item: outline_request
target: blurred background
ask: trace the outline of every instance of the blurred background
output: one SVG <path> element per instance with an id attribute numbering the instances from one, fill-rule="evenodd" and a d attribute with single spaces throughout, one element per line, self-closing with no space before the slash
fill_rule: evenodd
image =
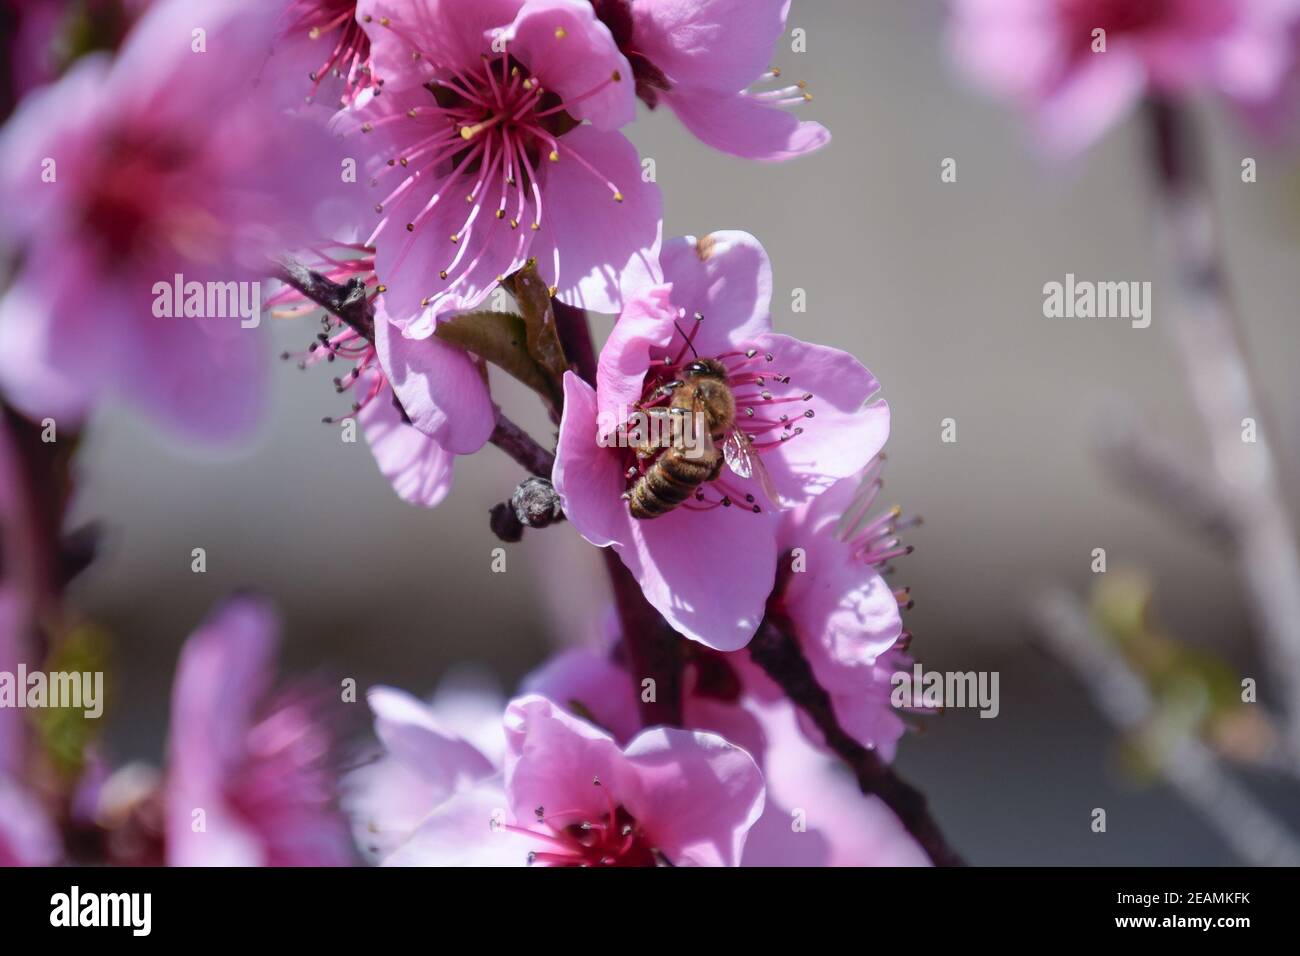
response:
<path id="1" fill-rule="evenodd" d="M 1105 547 L 1110 571 L 1145 569 L 1167 631 L 1259 680 L 1261 702 L 1278 704 L 1249 632 L 1239 584 L 1226 557 L 1113 483 L 1099 465 L 1091 443 L 1097 421 L 1121 408 L 1200 455 L 1204 440 L 1162 323 L 1166 276 L 1154 246 L 1142 127 L 1131 120 L 1073 164 L 1059 165 L 1036 154 L 1017 115 L 968 91 L 946 61 L 939 2 L 800 0 L 789 23 L 807 31 L 807 53 L 784 48 L 775 61 L 787 78 L 807 80 L 815 97 L 804 114 L 828 125 L 836 139 L 821 153 L 787 165 L 762 166 L 724 157 L 687 136 L 671 116 L 644 113 L 629 135 L 655 163 L 665 198 L 665 236 L 747 229 L 764 241 L 776 268 L 776 328 L 853 352 L 880 378 L 894 415 L 884 498 L 925 517 L 895 580 L 911 586 L 917 607 L 906 615 L 915 653 L 928 669 L 1000 671 L 1001 715 L 990 721 L 967 709 L 931 718 L 902 744 L 899 768 L 928 794 L 951 842 L 975 864 L 1231 864 L 1229 848 L 1168 790 L 1124 773 L 1115 733 L 1065 667 L 1042 651 L 1026 610 L 1036 593 L 1057 583 L 1088 594 L 1093 548 Z M 159 759 L 171 677 L 180 643 L 222 595 L 255 582 L 284 613 L 286 670 L 428 693 L 451 668 L 478 665 L 508 688 L 558 644 L 588 637 L 600 617 L 606 588 L 598 557 L 567 524 L 531 533 L 508 551 L 508 572 L 492 574 L 488 508 L 509 496 L 521 472 L 494 447 L 459 463 L 452 497 L 433 512 L 397 500 L 362 442 L 347 444 L 320 417 L 345 411 L 324 368 L 303 372 L 284 362 L 274 370 L 273 411 L 254 445 L 220 456 L 170 444 L 124 410 L 108 409 L 91 426 L 81 459 L 76 520 L 103 519 L 108 531 L 105 556 L 73 586 L 72 602 L 112 632 L 116 689 L 106 720 L 113 757 Z M 1249 350 L 1268 401 L 1289 503 L 1300 507 L 1295 251 L 1300 229 L 1300 171 L 1286 155 L 1269 152 L 1211 106 L 1197 112 L 1214 160 L 1210 169 Z M 1082 278 L 1154 282 L 1154 323 L 1142 331 L 1123 321 L 1044 319 L 1041 288 L 1070 271 Z M 548 423 L 522 390 L 503 380 L 494 389 L 511 416 L 548 442 Z M 268 321 L 267 357 L 307 345 L 314 323 Z M 1300 809 L 1260 777 L 1259 794 L 1282 818 L 1300 826 Z M 1242 157 L 1258 158 L 1259 182 L 1240 182 Z M 1107 809 L 1108 833 L 1090 832 L 1092 808 Z M 207 549 L 207 574 L 191 573 L 192 548 Z M 791 314 L 793 289 L 807 290 L 807 313 Z M 940 182 L 940 162 L 957 160 L 957 182 Z M 957 420 L 957 442 L 940 441 L 942 419 Z"/>

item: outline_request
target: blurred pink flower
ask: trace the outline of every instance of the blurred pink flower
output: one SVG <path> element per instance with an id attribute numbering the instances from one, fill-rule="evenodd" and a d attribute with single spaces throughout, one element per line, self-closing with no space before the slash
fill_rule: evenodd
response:
<path id="1" fill-rule="evenodd" d="M 1211 90 L 1245 106 L 1265 102 L 1277 92 L 1295 59 L 1289 29 L 1300 13 L 1298 0 L 953 0 L 950 42 L 956 60 L 979 84 L 1032 112 L 1039 133 L 1049 148 L 1065 153 L 1077 152 L 1089 145 L 1147 94 L 1180 96 Z M 1094 52 L 1096 30 L 1104 30 L 1105 52 Z"/>
<path id="2" fill-rule="evenodd" d="M 806 739 L 799 714 L 777 686 L 744 654 L 722 654 L 706 651 L 696 654 L 687 669 L 682 718 L 688 726 L 718 734 L 748 751 L 761 766 L 768 788 L 764 813 L 750 832 L 741 863 L 748 866 L 873 866 L 928 865 L 928 858 L 879 798 L 862 796 L 849 772 Z M 570 710 L 587 715 L 621 742 L 634 738 L 641 725 L 637 705 L 640 688 L 607 641 L 603 647 L 575 647 L 558 654 L 523 681 L 523 691 L 565 701 Z"/>
<path id="3" fill-rule="evenodd" d="M 591 0 L 600 19 L 607 25 L 631 65 L 638 95 L 652 108 L 662 101 L 668 104 L 691 133 L 713 148 L 744 158 L 778 162 L 811 152 L 830 142 L 830 133 L 818 123 L 799 120 L 784 107 L 800 105 L 812 99 L 802 82 L 774 89 L 753 89 L 757 84 L 778 79 L 781 73 L 769 66 L 774 49 L 784 32 L 791 2 L 784 0 Z"/>
<path id="4" fill-rule="evenodd" d="M 504 772 L 487 775 L 487 758 L 475 759 L 463 739 L 440 732 L 433 716 L 412 698 L 406 698 L 400 714 L 389 695 L 377 710 L 380 738 L 439 794 L 452 790 L 385 862 L 391 865 L 521 865 L 529 863 L 557 866 L 737 865 L 749 830 L 761 814 L 764 796 L 762 777 L 749 755 L 715 734 L 663 728 L 644 731 L 622 749 L 607 733 L 536 695 L 514 700 L 506 710 Z"/>
<path id="5" fill-rule="evenodd" d="M 304 117 L 286 117 L 274 108 L 271 91 L 253 84 L 268 47 L 277 6 L 256 0 L 163 0 L 151 6 L 111 63 L 100 54 L 83 58 L 57 83 L 30 95 L 0 133 L 0 201 L 7 211 L 0 225 L 0 249 L 10 249 L 21 265 L 0 302 L 0 390 L 28 416 L 74 422 L 109 394 L 124 397 L 170 426 L 212 439 L 228 439 L 245 433 L 261 409 L 265 371 L 262 337 L 240 317 L 181 318 L 182 302 L 159 312 L 157 284 L 221 283 L 255 280 L 269 273 L 266 257 L 318 233 L 317 203 L 328 197 L 355 202 L 360 186 L 343 184 L 335 139 Z"/>
<path id="6" fill-rule="evenodd" d="M 871 401 L 880 384 L 855 358 L 839 350 L 807 343 L 770 331 L 771 265 L 758 241 L 742 232 L 719 232 L 701 239 L 675 239 L 665 245 L 662 258 L 667 285 L 653 289 L 629 301 L 601 353 L 595 390 L 570 372 L 565 379 L 565 400 L 554 477 L 567 516 L 588 541 L 600 547 L 613 546 L 641 586 L 648 600 L 681 634 L 724 652 L 744 647 L 757 629 L 775 578 L 778 550 L 778 506 L 797 504 L 863 468 L 882 448 L 889 431 L 889 410 L 882 400 Z M 735 397 L 737 426 L 749 438 L 781 501 L 770 502 L 760 482 L 726 469 L 677 508 L 652 520 L 634 519 L 623 496 L 648 466 L 634 451 L 609 440 L 638 408 L 664 404 L 672 392 L 666 389 L 696 357 L 723 362 Z"/>
<path id="7" fill-rule="evenodd" d="M 355 839 L 369 859 L 380 863 L 405 842 L 432 811 L 462 789 L 501 772 L 505 743 L 501 717 L 506 703 L 499 693 L 482 688 L 443 684 L 428 705 L 402 690 L 381 686 L 370 689 L 366 696 L 375 718 L 374 729 L 384 753 L 347 776 L 344 785 L 344 804 L 353 825 Z"/>
<path id="8" fill-rule="evenodd" d="M 371 39 L 377 89 L 337 119 L 341 130 L 367 139 L 377 225 L 366 244 L 375 246 L 389 316 L 410 338 L 427 339 L 440 315 L 476 308 L 501 279 L 535 256 L 541 276 L 565 303 L 615 313 L 628 290 L 657 279 L 661 199 L 656 185 L 644 181 L 635 148 L 616 130 L 634 117 L 635 103 L 630 67 L 586 2 L 565 0 L 361 0 L 358 17 Z"/>
<path id="9" fill-rule="evenodd" d="M 352 860 L 352 847 L 345 820 L 336 808 L 331 735 L 318 719 L 314 704 L 303 693 L 271 693 L 277 625 L 271 610 L 258 600 L 244 597 L 222 606 L 190 637 L 182 651 L 174 684 L 165 794 L 166 857 L 169 865 L 273 866 L 346 865 Z"/>

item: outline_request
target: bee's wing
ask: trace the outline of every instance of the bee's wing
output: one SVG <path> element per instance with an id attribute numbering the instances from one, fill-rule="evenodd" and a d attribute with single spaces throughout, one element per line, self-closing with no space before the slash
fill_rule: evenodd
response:
<path id="1" fill-rule="evenodd" d="M 743 478 L 756 478 L 766 496 L 773 505 L 780 506 L 780 497 L 760 456 L 753 447 L 747 434 L 737 427 L 727 435 L 723 445 L 723 453 L 727 464 L 734 473 Z"/>

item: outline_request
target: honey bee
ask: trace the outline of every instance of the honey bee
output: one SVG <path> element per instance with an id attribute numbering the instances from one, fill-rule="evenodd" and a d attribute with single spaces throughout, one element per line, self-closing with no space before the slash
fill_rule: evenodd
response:
<path id="1" fill-rule="evenodd" d="M 681 378 L 661 386 L 657 394 L 671 397 L 668 406 L 653 406 L 641 410 L 660 427 L 634 445 L 638 458 L 654 460 L 625 495 L 632 517 L 644 520 L 667 514 L 691 497 L 703 483 L 719 478 L 724 463 L 741 478 L 756 477 L 770 501 L 776 504 L 780 500 L 747 434 L 736 426 L 736 403 L 724 364 L 714 359 L 697 358 L 684 367 Z"/>

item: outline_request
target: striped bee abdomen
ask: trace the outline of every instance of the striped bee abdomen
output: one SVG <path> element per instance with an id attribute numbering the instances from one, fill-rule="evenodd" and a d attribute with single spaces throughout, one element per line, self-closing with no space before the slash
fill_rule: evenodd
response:
<path id="1" fill-rule="evenodd" d="M 647 519 L 657 517 L 670 511 L 688 499 L 703 482 L 709 479 L 713 471 L 714 462 L 707 459 L 695 460 L 687 459 L 676 449 L 668 449 L 637 481 L 628 493 L 630 512 L 635 519 Z"/>

